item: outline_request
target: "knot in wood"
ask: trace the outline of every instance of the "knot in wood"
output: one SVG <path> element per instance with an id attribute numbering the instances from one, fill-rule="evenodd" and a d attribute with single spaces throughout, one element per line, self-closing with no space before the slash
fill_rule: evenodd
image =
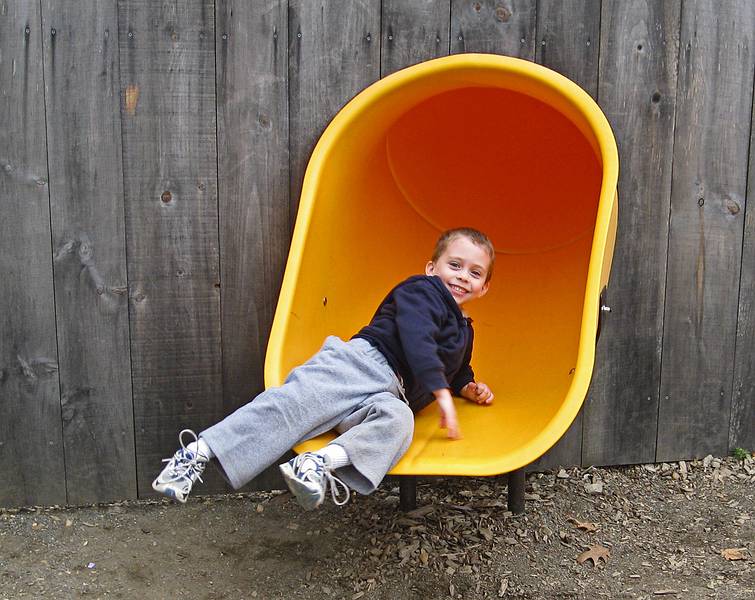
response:
<path id="1" fill-rule="evenodd" d="M 62 407 L 61 413 L 61 417 L 64 422 L 69 422 L 73 419 L 75 412 L 75 408 L 68 403 L 64 403 Z"/>
<path id="2" fill-rule="evenodd" d="M 498 6 L 495 10 L 495 17 L 497 21 L 504 23 L 509 21 L 511 16 L 512 16 L 512 12 L 507 8 L 502 6 Z"/>
<path id="3" fill-rule="evenodd" d="M 81 240 L 79 244 L 78 253 L 80 259 L 83 264 L 91 260 L 93 253 L 93 249 L 91 243 L 87 240 Z"/>
<path id="4" fill-rule="evenodd" d="M 734 200 L 730 198 L 725 198 L 724 203 L 726 208 L 731 215 L 735 215 L 739 213 L 741 209 L 739 203 Z"/>
<path id="5" fill-rule="evenodd" d="M 172 199 L 172 195 L 170 191 L 164 191 L 161 195 L 161 199 L 163 203 L 170 203 Z"/>

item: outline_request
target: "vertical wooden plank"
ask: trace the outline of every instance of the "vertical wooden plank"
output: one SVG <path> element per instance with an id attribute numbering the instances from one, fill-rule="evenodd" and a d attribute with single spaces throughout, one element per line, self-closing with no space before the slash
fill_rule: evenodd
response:
<path id="1" fill-rule="evenodd" d="M 450 0 L 424 0 L 408 3 L 401 0 L 382 0 L 381 47 L 381 76 L 387 75 L 405 67 L 449 54 L 450 6 Z"/>
<path id="2" fill-rule="evenodd" d="M 0 279 L 3 283 L 0 298 L 0 471 L 0 506 L 65 503 L 66 497 L 53 291 L 44 99 L 42 29 L 39 3 L 19 0 L 1 0 L 0 8 L 0 122 L 0 195 L 4 212 L 0 223 Z"/>
<path id="3" fill-rule="evenodd" d="M 222 395 L 216 129 L 214 3 L 210 0 L 187 0 L 179 3 L 142 0 L 122 0 L 119 4 L 119 23 L 124 187 L 126 202 L 126 221 L 138 495 L 151 494 L 150 484 L 161 466 L 161 459 L 171 455 L 177 446 L 177 434 L 184 426 L 197 431 L 218 421 L 223 416 Z M 207 476 L 215 481 L 202 487 L 202 492 L 225 489 L 212 469 Z"/>
<path id="4" fill-rule="evenodd" d="M 380 0 L 342 3 L 335 0 L 290 0 L 288 13 L 289 103 L 290 209 L 291 227 L 295 221 L 304 173 L 311 153 L 318 139 L 332 118 L 352 97 L 380 77 L 380 55 L 381 15 Z"/>
<path id="5" fill-rule="evenodd" d="M 721 455 L 728 451 L 739 281 L 744 219 L 744 207 L 754 67 L 753 28 L 755 21 L 755 4 L 749 0 L 722 3 L 711 0 L 696 0 L 683 3 L 677 116 L 675 138 L 669 250 L 658 439 L 656 460 L 662 461 L 684 459 L 711 453 Z"/>
<path id="6" fill-rule="evenodd" d="M 311 153 L 320 135 L 332 118 L 344 104 L 360 91 L 380 77 L 380 0 L 366 0 L 362 2 L 339 2 L 335 0 L 291 0 L 289 4 L 289 68 L 291 191 L 291 220 L 295 219 L 304 172 Z"/>
<path id="7" fill-rule="evenodd" d="M 753 98 L 749 153 L 748 188 L 747 195 L 740 283 L 739 302 L 734 371 L 734 377 L 729 437 L 729 448 L 743 448 L 755 452 L 755 359 L 755 282 L 755 98 Z"/>
<path id="8" fill-rule="evenodd" d="M 56 33 L 47 38 L 45 48 L 47 121 L 56 305 L 60 362 L 60 377 L 68 503 L 79 504 L 136 497 L 133 415 L 130 365 L 120 121 L 116 1 L 83 4 L 74 0 L 46 0 L 43 5 L 43 30 Z"/>
<path id="9" fill-rule="evenodd" d="M 559 72 L 585 89 L 593 98 L 597 98 L 598 67 L 600 32 L 600 0 L 579 0 L 570 2 L 567 9 L 560 0 L 539 0 L 537 14 L 537 27 L 536 62 Z M 583 411 L 580 411 L 572 425 L 555 446 L 531 467 L 535 469 L 551 468 L 561 465 L 580 465 L 582 450 Z M 601 355 L 598 355 L 597 372 L 601 367 Z"/>
<path id="10" fill-rule="evenodd" d="M 250 3 L 242 0 L 222 0 L 217 3 L 217 81 L 218 145 L 222 320 L 225 325 L 223 339 L 223 412 L 228 415 L 264 389 L 263 367 L 267 342 L 282 278 L 289 242 L 288 71 L 287 51 L 288 45 L 287 1 L 283 0 Z M 268 475 L 255 480 L 255 487 L 280 487 L 276 467 Z"/>
<path id="11" fill-rule="evenodd" d="M 554 70 L 569 78 L 589 93 L 593 98 L 597 99 L 601 14 L 601 0 L 571 0 L 566 7 L 562 0 L 540 0 L 537 9 L 537 27 L 536 62 Z"/>
<path id="12" fill-rule="evenodd" d="M 451 53 L 478 52 L 501 54 L 531 60 L 535 59 L 536 0 L 452 0 L 451 11 Z"/>
<path id="13" fill-rule="evenodd" d="M 620 153 L 619 206 L 619 224 L 611 278 L 606 298 L 613 311 L 606 316 L 597 352 L 600 361 L 595 373 L 584 411 L 583 464 L 622 464 L 654 461 L 655 452 L 663 324 L 663 307 L 671 184 L 680 8 L 680 2 L 659 2 L 603 0 L 602 9 L 599 93 L 599 102 L 615 133 Z"/>

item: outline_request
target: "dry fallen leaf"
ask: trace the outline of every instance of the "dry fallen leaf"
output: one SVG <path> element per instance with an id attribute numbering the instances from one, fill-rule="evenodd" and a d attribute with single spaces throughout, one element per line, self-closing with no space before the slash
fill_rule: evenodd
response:
<path id="1" fill-rule="evenodd" d="M 721 555 L 728 561 L 743 560 L 747 560 L 746 548 L 729 548 L 721 551 Z"/>
<path id="2" fill-rule="evenodd" d="M 593 532 L 597 530 L 597 527 L 595 523 L 587 522 L 581 522 L 574 518 L 568 518 L 567 521 L 571 523 L 578 529 L 588 532 Z"/>
<path id="3" fill-rule="evenodd" d="M 580 564 L 582 564 L 588 560 L 592 560 L 594 566 L 598 566 L 598 561 L 602 559 L 605 564 L 610 557 L 610 550 L 600 545 L 594 545 L 578 556 L 575 560 Z"/>

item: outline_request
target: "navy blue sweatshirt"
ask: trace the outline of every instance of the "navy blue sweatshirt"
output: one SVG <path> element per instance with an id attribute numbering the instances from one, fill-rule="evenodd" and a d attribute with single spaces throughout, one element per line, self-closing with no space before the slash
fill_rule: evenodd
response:
<path id="1" fill-rule="evenodd" d="M 409 405 L 416 413 L 434 400 L 433 391 L 443 388 L 450 388 L 455 395 L 468 383 L 475 380 L 470 364 L 473 341 L 473 331 L 470 319 L 464 317 L 454 298 L 438 276 L 416 276 L 411 277 L 397 285 L 381 303 L 370 323 L 359 331 L 354 337 L 365 339 L 383 353 L 393 369 L 403 380 Z"/>

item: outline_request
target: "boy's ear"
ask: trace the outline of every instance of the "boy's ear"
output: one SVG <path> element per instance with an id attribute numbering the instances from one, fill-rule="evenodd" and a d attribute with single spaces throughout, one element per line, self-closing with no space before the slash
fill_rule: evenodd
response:
<path id="1" fill-rule="evenodd" d="M 481 289 L 480 296 L 479 294 L 480 297 L 484 296 L 487 292 L 489 288 L 489 282 L 486 282 Z"/>
<path id="2" fill-rule="evenodd" d="M 425 272 L 426 275 L 429 276 L 434 274 L 434 265 L 432 261 L 428 261 L 426 265 Z"/>

